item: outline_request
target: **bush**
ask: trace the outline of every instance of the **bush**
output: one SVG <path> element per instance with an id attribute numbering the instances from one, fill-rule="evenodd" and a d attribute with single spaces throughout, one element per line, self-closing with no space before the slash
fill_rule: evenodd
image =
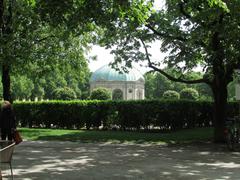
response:
<path id="1" fill-rule="evenodd" d="M 199 98 L 199 94 L 198 91 L 192 88 L 186 88 L 180 91 L 180 97 L 181 99 L 190 100 L 197 100 Z"/>
<path id="2" fill-rule="evenodd" d="M 76 129 L 85 127 L 88 129 L 93 128 L 98 129 L 101 125 L 105 129 L 116 126 L 124 130 L 147 130 L 152 129 L 171 130 L 194 127 L 203 127 L 212 125 L 212 103 L 210 102 L 173 100 L 169 101 L 165 100 L 154 100 L 124 101 L 108 101 L 91 100 L 87 101 L 59 101 L 37 102 L 20 102 L 14 103 L 14 107 L 19 124 L 23 127 L 48 127 Z M 228 115 L 232 117 L 234 113 L 237 113 L 238 106 L 234 103 L 229 106 Z"/>
<path id="3" fill-rule="evenodd" d="M 107 100 L 111 99 L 111 94 L 109 90 L 105 88 L 96 88 L 98 89 L 94 89 L 91 94 L 90 97 L 91 100 Z"/>
<path id="4" fill-rule="evenodd" d="M 163 94 L 163 99 L 172 100 L 176 100 L 180 99 L 180 94 L 178 92 L 171 90 L 167 90 L 169 91 L 165 91 Z"/>
<path id="5" fill-rule="evenodd" d="M 62 88 L 58 88 L 54 91 L 53 92 L 53 99 L 60 100 L 72 100 L 76 99 L 76 94 L 74 90 L 70 88 L 66 87 Z"/>
<path id="6" fill-rule="evenodd" d="M 75 129 L 84 128 L 90 129 L 91 128 L 98 129 L 101 125 L 105 129 L 113 127 L 119 127 L 123 130 L 147 130 L 151 129 L 166 130 L 172 130 L 196 127 L 208 127 L 213 125 L 212 112 L 212 102 L 202 101 L 162 100 L 150 100 L 128 101 L 108 101 L 90 100 L 88 101 L 59 101 L 37 102 L 18 102 L 14 103 L 14 107 L 18 123 L 23 127 L 47 127 Z M 232 102 L 228 104 L 227 113 L 228 117 L 233 117 L 238 114 L 238 102 Z"/>

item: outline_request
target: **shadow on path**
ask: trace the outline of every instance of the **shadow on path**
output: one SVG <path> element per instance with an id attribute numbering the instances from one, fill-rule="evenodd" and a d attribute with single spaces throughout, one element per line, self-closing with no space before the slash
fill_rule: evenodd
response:
<path id="1" fill-rule="evenodd" d="M 37 179 L 41 180 L 54 179 L 60 180 L 75 179 L 87 180 L 96 179 L 145 179 L 149 180 L 154 179 L 172 180 L 176 179 L 189 180 L 187 179 L 202 180 L 223 179 L 240 180 L 240 152 L 231 153 L 227 151 L 224 146 L 204 143 L 199 143 L 183 145 L 168 145 L 132 144 L 119 144 L 97 143 L 64 142 L 52 141 L 28 141 L 16 146 L 13 158 L 14 179 L 29 179 L 33 180 Z"/>

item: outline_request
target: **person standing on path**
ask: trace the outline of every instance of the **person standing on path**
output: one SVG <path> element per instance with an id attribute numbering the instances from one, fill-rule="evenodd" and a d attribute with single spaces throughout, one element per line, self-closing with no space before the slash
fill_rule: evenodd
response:
<path id="1" fill-rule="evenodd" d="M 16 129 L 16 120 L 12 105 L 9 101 L 3 101 L 1 108 L 0 121 L 1 138 L 2 140 L 6 140 L 6 138 L 10 141 L 12 141 L 13 140 L 14 132 Z"/>

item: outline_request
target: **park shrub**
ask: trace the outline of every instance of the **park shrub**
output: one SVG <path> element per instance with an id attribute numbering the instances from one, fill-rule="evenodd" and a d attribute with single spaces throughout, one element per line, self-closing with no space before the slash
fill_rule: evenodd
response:
<path id="1" fill-rule="evenodd" d="M 197 90 L 192 88 L 185 88 L 181 90 L 180 93 L 180 99 L 187 100 L 198 100 L 199 96 L 199 94 Z"/>
<path id="2" fill-rule="evenodd" d="M 111 98 L 111 94 L 109 90 L 105 88 L 98 88 L 94 89 L 91 93 L 90 98 L 92 100 L 110 100 Z"/>
<path id="3" fill-rule="evenodd" d="M 57 88 L 57 89 L 53 91 L 52 95 L 53 99 L 60 100 L 72 100 L 76 99 L 77 96 L 74 90 L 68 87 L 63 87 L 65 88 Z"/>
<path id="4" fill-rule="evenodd" d="M 212 113 L 212 102 L 201 101 L 173 100 L 149 100 L 127 101 L 112 101 L 90 100 L 88 101 L 59 101 L 37 102 L 18 102 L 14 103 L 14 109 L 15 109 L 18 122 L 22 127 L 34 127 L 57 128 L 78 129 L 82 128 L 93 129 L 103 128 L 104 129 L 108 129 L 112 127 L 118 127 L 123 130 L 151 130 L 155 129 L 166 130 L 174 130 L 186 128 L 213 126 Z M 228 116 L 232 117 L 238 114 L 239 105 L 235 102 L 231 102 L 228 106 Z"/>
<path id="5" fill-rule="evenodd" d="M 163 99 L 169 100 L 173 100 L 180 99 L 180 94 L 177 92 L 172 90 L 168 90 L 164 92 L 163 95 Z"/>

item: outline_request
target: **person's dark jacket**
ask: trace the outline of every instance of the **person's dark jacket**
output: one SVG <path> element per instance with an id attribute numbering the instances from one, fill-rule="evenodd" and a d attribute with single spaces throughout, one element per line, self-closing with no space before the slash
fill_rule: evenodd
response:
<path id="1" fill-rule="evenodd" d="M 0 117 L 0 126 L 2 134 L 3 132 L 9 134 L 7 133 L 11 133 L 12 129 L 15 129 L 16 128 L 16 124 L 15 115 L 12 109 L 10 108 L 4 108 L 1 110 Z"/>

